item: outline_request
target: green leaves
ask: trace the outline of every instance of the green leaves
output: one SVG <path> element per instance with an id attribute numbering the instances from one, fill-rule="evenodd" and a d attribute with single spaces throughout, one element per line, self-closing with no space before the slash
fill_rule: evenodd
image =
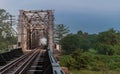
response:
<path id="1" fill-rule="evenodd" d="M 79 48 L 79 38 L 72 34 L 70 34 L 68 35 L 61 40 L 60 42 L 62 46 L 62 48 L 64 51 L 64 53 L 69 54 L 70 54 L 75 51 L 75 49 Z"/>
<path id="2" fill-rule="evenodd" d="M 60 40 L 66 36 L 69 32 L 68 26 L 67 28 L 66 26 L 62 24 L 57 24 L 59 25 L 55 25 L 54 31 L 55 35 L 55 42 L 59 43 Z"/>
<path id="3" fill-rule="evenodd" d="M 75 63 L 76 62 L 74 58 L 73 58 L 69 55 L 65 55 L 61 57 L 60 60 L 60 65 L 66 67 L 68 67 L 70 69 L 74 67 Z"/>
<path id="4" fill-rule="evenodd" d="M 107 31 L 99 33 L 98 37 L 97 41 L 98 39 L 98 42 L 96 48 L 98 51 L 98 53 L 106 55 L 112 55 L 116 53 L 116 50 L 120 49 L 116 47 L 119 46 L 120 41 L 119 36 L 120 36 L 114 29 L 110 29 Z"/>
<path id="5" fill-rule="evenodd" d="M 10 14 L 3 9 L 0 9 L 0 26 L 1 32 L 4 31 L 7 35 L 7 37 L 10 37 L 12 33 L 11 28 L 12 28 L 11 25 L 8 20 L 9 20 Z"/>
<path id="6" fill-rule="evenodd" d="M 0 49 L 1 53 L 3 51 L 8 51 L 5 49 L 7 49 L 9 45 L 15 44 L 17 41 L 16 37 L 13 36 L 13 32 L 12 29 L 13 29 L 9 20 L 9 19 L 11 15 L 7 12 L 5 11 L 7 10 L 1 9 L 0 10 Z"/>
<path id="7" fill-rule="evenodd" d="M 114 29 L 110 29 L 107 31 L 99 33 L 98 37 L 98 41 L 101 43 L 104 43 L 110 45 L 116 45 L 120 40 L 117 38 L 119 37 L 117 33 Z"/>
<path id="8" fill-rule="evenodd" d="M 117 32 L 117 31 L 113 29 L 109 29 L 109 30 L 102 32 L 98 34 L 90 34 L 80 31 L 79 30 L 77 34 L 69 34 L 60 40 L 60 42 L 62 46 L 62 50 L 64 50 L 64 54 L 67 54 L 68 55 L 65 59 L 61 58 L 62 62 L 64 60 L 67 60 L 65 61 L 60 63 L 63 63 L 65 67 L 66 66 L 72 68 L 80 70 L 81 69 L 85 69 L 97 71 L 105 71 L 107 72 L 109 70 L 115 70 L 120 71 L 120 59 L 119 61 L 120 57 L 119 58 L 120 54 L 120 32 Z M 71 61 L 72 61 L 73 60 L 73 62 L 68 62 Z M 69 61 L 68 59 L 69 57 Z M 71 58 L 72 60 L 70 60 Z"/>

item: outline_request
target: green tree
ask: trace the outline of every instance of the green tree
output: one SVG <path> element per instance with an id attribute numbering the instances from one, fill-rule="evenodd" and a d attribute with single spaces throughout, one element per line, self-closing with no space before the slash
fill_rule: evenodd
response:
<path id="1" fill-rule="evenodd" d="M 12 29 L 13 29 L 11 24 L 9 20 L 10 16 L 11 16 L 6 10 L 2 9 L 0 9 L 0 50 L 3 51 L 6 49 L 7 49 L 8 45 L 10 45 L 13 40 L 15 44 L 16 39 L 17 38 L 13 36 L 13 32 Z"/>
<path id="2" fill-rule="evenodd" d="M 59 25 L 55 25 L 54 31 L 55 35 L 55 42 L 59 43 L 60 40 L 68 34 L 70 30 L 69 29 L 68 27 L 62 24 L 57 24 Z"/>
<path id="3" fill-rule="evenodd" d="M 117 33 L 114 29 L 110 29 L 107 31 L 99 33 L 98 37 L 98 41 L 101 43 L 103 43 L 111 45 L 115 45 L 119 43 L 119 38 Z"/>
<path id="4" fill-rule="evenodd" d="M 67 36 L 60 40 L 61 46 L 62 44 L 62 49 L 64 50 L 66 54 L 70 54 L 76 50 L 76 49 L 80 49 L 80 48 L 84 50 L 82 51 L 86 51 L 90 48 L 91 44 L 91 43 L 88 37 L 89 37 L 88 33 L 84 32 L 84 34 L 81 30 L 79 33 L 75 34 L 68 34 Z"/>
<path id="5" fill-rule="evenodd" d="M 113 55 L 114 54 L 116 49 L 113 48 L 115 47 L 107 44 L 99 43 L 98 42 L 97 49 L 98 53 L 106 55 Z"/>
<path id="6" fill-rule="evenodd" d="M 80 46 L 79 43 L 79 37 L 78 36 L 73 34 L 70 34 L 68 35 L 62 39 L 61 40 L 60 42 L 62 46 L 62 50 L 63 50 L 65 54 L 70 54 L 75 51 L 75 49 L 81 48 L 78 46 Z"/>
<path id="7" fill-rule="evenodd" d="M 0 29 L 2 34 L 4 30 L 4 33 L 6 33 L 6 37 L 10 37 L 12 33 L 12 29 L 11 31 L 12 27 L 11 24 L 9 20 L 9 19 L 11 15 L 7 12 L 5 11 L 7 10 L 1 9 L 0 10 Z"/>
<path id="8" fill-rule="evenodd" d="M 107 31 L 99 33 L 98 37 L 98 41 L 96 45 L 96 48 L 100 54 L 113 55 L 117 49 L 115 48 L 117 44 L 118 45 L 119 45 L 119 41 L 120 41 L 118 33 L 113 29 L 110 29 Z"/>

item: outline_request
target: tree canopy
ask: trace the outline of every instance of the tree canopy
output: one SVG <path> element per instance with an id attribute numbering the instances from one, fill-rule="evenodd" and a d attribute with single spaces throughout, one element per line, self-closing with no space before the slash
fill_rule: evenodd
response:
<path id="1" fill-rule="evenodd" d="M 81 31 L 79 31 L 75 34 L 69 34 L 60 40 L 62 47 L 62 51 L 63 49 L 64 56 L 62 56 L 60 60 L 62 62 L 60 62 L 62 66 L 65 66 L 69 68 L 70 69 L 74 69 L 72 68 L 80 70 L 81 69 L 86 69 L 90 70 L 99 71 L 115 70 L 120 71 L 120 59 L 119 61 L 120 57 L 119 58 L 120 54 L 120 32 L 113 29 L 109 29 L 109 30 L 102 32 L 101 32 L 97 34 L 89 34 L 85 32 Z M 69 60 L 73 62 L 66 61 Z M 62 59 L 63 58 L 65 59 Z"/>
<path id="2" fill-rule="evenodd" d="M 69 28 L 66 26 L 62 24 L 59 24 L 55 25 L 54 31 L 55 35 L 55 42 L 58 43 L 59 43 L 59 41 L 69 33 Z"/>
<path id="3" fill-rule="evenodd" d="M 6 11 L 7 10 L 1 9 L 0 10 L 0 51 L 7 51 L 5 50 L 9 48 L 7 48 L 9 44 L 10 46 L 11 44 L 11 42 L 16 43 L 16 39 L 13 35 L 12 28 L 12 26 L 9 20 L 9 19 L 11 15 L 11 14 Z M 14 39 L 14 40 L 13 41 L 13 39 Z"/>

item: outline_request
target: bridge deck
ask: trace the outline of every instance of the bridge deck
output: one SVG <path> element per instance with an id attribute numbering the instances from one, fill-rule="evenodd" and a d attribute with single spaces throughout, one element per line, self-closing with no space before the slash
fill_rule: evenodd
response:
<path id="1" fill-rule="evenodd" d="M 49 50 L 35 49 L 36 50 L 29 51 L 29 52 L 14 60 L 4 66 L 3 65 L 0 69 L 0 74 L 64 74 L 56 60 L 53 55 Z"/>

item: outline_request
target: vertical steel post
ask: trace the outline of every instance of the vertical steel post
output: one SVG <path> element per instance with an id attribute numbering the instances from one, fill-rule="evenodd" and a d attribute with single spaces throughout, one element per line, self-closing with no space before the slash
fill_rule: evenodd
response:
<path id="1" fill-rule="evenodd" d="M 54 48 L 54 40 L 53 37 L 54 39 L 53 35 L 54 37 L 53 33 L 53 29 L 54 25 L 53 20 L 54 20 L 53 15 L 53 11 L 52 10 L 48 10 L 48 16 L 49 20 L 48 31 L 48 45 L 49 49 L 53 52 Z"/>

